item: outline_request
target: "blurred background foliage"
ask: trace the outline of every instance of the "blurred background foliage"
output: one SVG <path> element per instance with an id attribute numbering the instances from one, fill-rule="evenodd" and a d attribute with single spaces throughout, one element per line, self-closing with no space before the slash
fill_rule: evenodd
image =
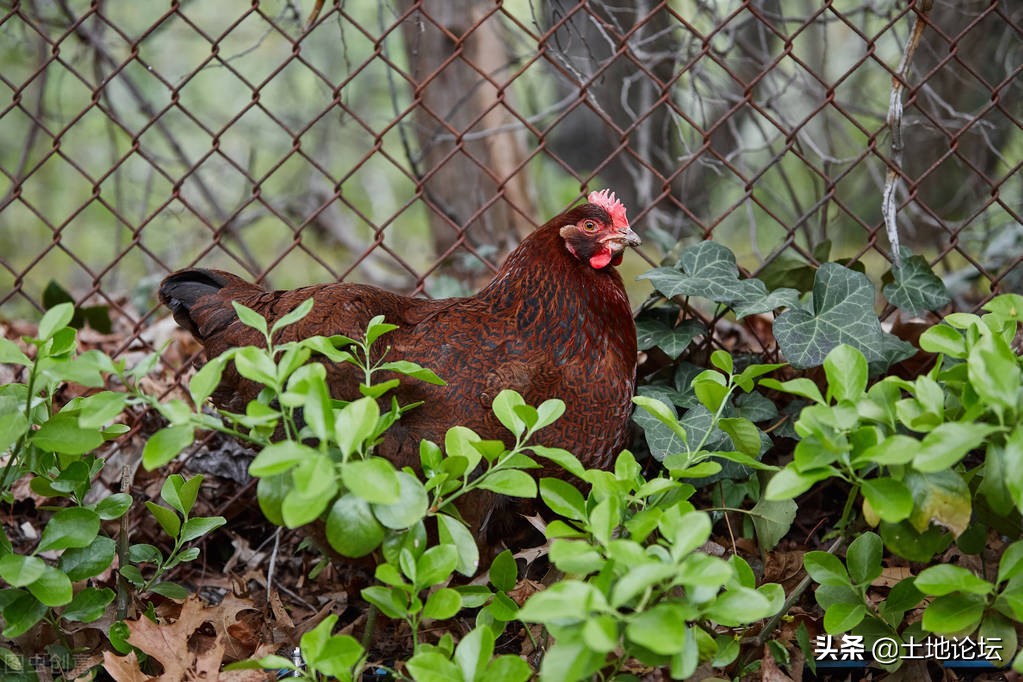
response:
<path id="1" fill-rule="evenodd" d="M 155 308 L 154 286 L 169 271 L 194 264 L 238 271 L 281 288 L 341 278 L 440 297 L 475 290 L 527 232 L 581 198 L 585 191 L 610 186 L 623 198 L 645 245 L 622 266 L 635 304 L 650 292 L 635 276 L 705 237 L 729 245 L 746 270 L 780 286 L 793 266 L 835 259 L 861 262 L 876 282 L 891 265 L 880 205 L 887 170 L 897 168 L 898 223 L 903 245 L 926 257 L 949 287 L 958 308 L 970 308 L 992 292 L 1023 289 L 1023 188 L 1019 171 L 1023 158 L 1023 6 L 1012 0 L 851 0 L 823 4 L 809 0 L 694 0 L 574 3 L 567 0 L 327 2 L 309 26 L 314 0 L 262 0 L 254 3 L 3 0 L 0 14 L 0 314 L 31 317 L 54 279 L 80 303 L 114 306 L 139 329 Z M 906 70 L 901 165 L 886 122 L 894 83 L 915 21 L 923 22 L 923 37 Z"/>

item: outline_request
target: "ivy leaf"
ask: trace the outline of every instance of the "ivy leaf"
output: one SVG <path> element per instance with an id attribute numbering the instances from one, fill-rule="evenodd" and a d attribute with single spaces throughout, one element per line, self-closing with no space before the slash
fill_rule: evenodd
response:
<path id="1" fill-rule="evenodd" d="M 821 365 L 829 352 L 840 344 L 845 343 L 859 349 L 869 361 L 882 361 L 883 332 L 873 307 L 875 295 L 874 287 L 866 276 L 837 264 L 825 263 L 819 269 L 814 283 L 811 310 L 791 309 L 779 315 L 774 324 L 774 334 L 784 355 L 795 368 L 807 368 Z"/>
<path id="2" fill-rule="evenodd" d="M 885 280 L 892 279 L 883 288 L 883 294 L 891 304 L 911 315 L 917 315 L 929 310 L 937 310 L 947 305 L 951 298 L 942 280 L 935 275 L 926 260 L 921 255 L 913 256 L 907 249 L 902 249 L 902 263 L 900 267 L 893 267 Z"/>
<path id="3" fill-rule="evenodd" d="M 760 299 L 767 296 L 766 286 L 758 279 L 739 280 L 739 273 L 734 254 L 726 247 L 714 241 L 704 241 L 687 248 L 681 255 L 677 269 L 661 267 L 639 276 L 640 279 L 650 279 L 656 289 L 668 298 L 676 296 L 700 296 L 718 303 L 731 304 Z"/>
<path id="4" fill-rule="evenodd" d="M 762 497 L 750 511 L 753 524 L 761 551 L 767 552 L 773 549 L 789 530 L 798 510 L 797 504 L 792 499 L 778 500 L 769 500 Z"/>
<path id="5" fill-rule="evenodd" d="M 677 359 L 694 338 L 706 332 L 705 328 L 700 322 L 693 320 L 686 320 L 673 327 L 658 319 L 644 318 L 636 322 L 636 327 L 639 350 L 647 350 L 654 347 L 658 347 L 673 360 Z"/>
<path id="6" fill-rule="evenodd" d="M 769 312 L 779 308 L 795 309 L 800 307 L 800 294 L 798 290 L 786 287 L 781 287 L 757 298 L 734 303 L 732 307 L 736 315 L 740 319 L 747 316 Z"/>

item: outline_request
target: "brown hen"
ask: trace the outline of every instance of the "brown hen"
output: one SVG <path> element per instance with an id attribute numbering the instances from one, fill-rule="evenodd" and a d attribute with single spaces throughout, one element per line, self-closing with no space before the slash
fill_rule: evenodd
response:
<path id="1" fill-rule="evenodd" d="M 566 402 L 566 415 L 534 437 L 540 444 L 565 448 L 590 467 L 606 467 L 625 444 L 635 380 L 637 348 L 635 326 L 623 283 L 616 269 L 625 247 L 641 243 L 628 224 L 625 208 L 609 190 L 589 193 L 587 202 L 556 217 L 527 237 L 509 256 L 492 281 L 474 296 L 436 300 L 406 297 L 366 285 L 335 283 L 271 292 L 224 271 L 191 269 L 169 275 L 160 286 L 160 300 L 172 310 L 175 319 L 201 342 L 209 358 L 236 346 L 263 345 L 260 333 L 240 323 L 230 302 L 236 301 L 264 315 L 271 323 L 310 297 L 315 301 L 310 315 L 281 332 L 281 341 L 315 335 L 361 337 L 369 320 L 378 315 L 399 327 L 375 345 L 391 360 L 410 360 L 434 371 L 447 382 L 443 387 L 405 378 L 395 393 L 401 405 L 422 400 L 422 405 L 403 415 L 376 451 L 397 465 L 418 468 L 420 439 L 442 443 L 448 427 L 466 425 L 484 438 L 509 441 L 510 435 L 490 411 L 493 398 L 503 389 L 516 389 L 533 406 L 551 397 Z M 239 412 L 258 392 L 258 387 L 228 369 L 212 399 L 220 407 Z M 487 524 L 502 500 L 489 495 L 461 508 L 476 533 L 491 536 L 507 523 Z M 358 375 L 351 364 L 327 366 L 331 394 L 340 399 L 358 398 Z M 543 475 L 559 475 L 558 471 L 544 470 Z"/>

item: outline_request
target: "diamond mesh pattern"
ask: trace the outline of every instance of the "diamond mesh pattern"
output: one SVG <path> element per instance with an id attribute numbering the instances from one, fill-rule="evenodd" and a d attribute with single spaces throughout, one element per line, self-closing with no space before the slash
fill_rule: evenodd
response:
<path id="1" fill-rule="evenodd" d="M 53 278 L 84 303 L 114 306 L 141 331 L 155 312 L 154 287 L 167 272 L 196 263 L 239 271 L 282 288 L 343 278 L 406 292 L 440 296 L 473 290 L 529 230 L 592 190 L 609 185 L 626 203 L 645 245 L 625 263 L 626 280 L 663 260 L 678 240 L 717 239 L 730 246 L 753 274 L 779 258 L 814 259 L 830 241 L 829 258 L 861 262 L 878 278 L 892 258 L 880 206 L 886 173 L 896 171 L 898 222 L 903 245 L 926 256 L 966 310 L 998 291 L 1023 291 L 1023 80 L 1023 5 L 1012 0 L 820 3 L 761 0 L 603 2 L 436 0 L 328 4 L 310 26 L 304 22 L 313 2 L 159 3 L 7 1 L 0 6 L 0 311 L 13 316 L 41 306 L 43 290 Z M 901 164 L 886 119 L 894 81 L 901 81 L 903 105 Z M 923 22 L 922 40 L 914 51 L 906 49 L 914 22 Z M 642 282 L 631 293 L 638 302 L 648 290 Z"/>

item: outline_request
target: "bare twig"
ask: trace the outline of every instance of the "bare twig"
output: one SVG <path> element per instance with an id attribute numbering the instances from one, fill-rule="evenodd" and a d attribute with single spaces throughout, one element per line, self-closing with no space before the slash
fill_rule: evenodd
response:
<path id="1" fill-rule="evenodd" d="M 882 195 L 882 212 L 888 237 L 892 251 L 893 265 L 897 268 L 901 266 L 900 240 L 896 218 L 897 208 L 896 196 L 902 164 L 904 147 L 902 135 L 903 102 L 902 95 L 911 65 L 912 57 L 918 46 L 926 25 L 923 18 L 929 11 L 932 5 L 932 0 L 921 0 L 918 6 L 910 36 L 896 73 L 893 77 L 886 122 L 891 132 L 891 154 Z"/>

